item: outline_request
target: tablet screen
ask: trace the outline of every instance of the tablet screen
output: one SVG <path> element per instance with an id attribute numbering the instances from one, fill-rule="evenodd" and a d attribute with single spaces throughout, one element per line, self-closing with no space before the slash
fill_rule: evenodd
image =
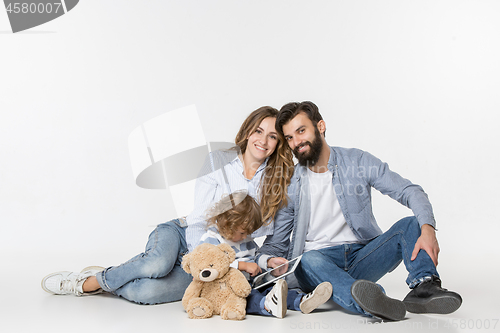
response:
<path id="1" fill-rule="evenodd" d="M 299 262 L 300 262 L 301 256 L 293 259 L 284 264 L 280 265 L 273 269 L 265 272 L 255 277 L 253 281 L 252 287 L 256 290 L 269 285 L 275 281 L 288 275 L 294 272 Z"/>

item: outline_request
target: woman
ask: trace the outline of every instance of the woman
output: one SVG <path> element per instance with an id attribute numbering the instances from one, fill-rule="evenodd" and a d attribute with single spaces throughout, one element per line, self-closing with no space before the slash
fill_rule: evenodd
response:
<path id="1" fill-rule="evenodd" d="M 67 272 L 59 272 L 48 275 L 42 281 L 42 287 L 45 291 L 56 294 L 90 295 L 106 291 L 137 303 L 146 304 L 156 304 L 180 300 L 192 279 L 181 267 L 182 256 L 194 247 L 206 230 L 206 210 L 221 198 L 224 193 L 231 193 L 236 190 L 245 190 L 260 203 L 263 219 L 268 224 L 254 233 L 254 237 L 264 236 L 272 232 L 273 228 L 272 222 L 278 209 L 287 204 L 287 189 L 293 170 L 292 154 L 283 138 L 279 136 L 275 128 L 275 122 L 278 111 L 266 105 L 252 112 L 243 123 L 235 138 L 236 148 L 229 151 L 211 153 L 207 164 L 209 170 L 203 170 L 203 174 L 196 182 L 194 211 L 188 216 L 161 224 L 150 234 L 145 252 L 138 255 L 121 265 L 104 268 L 95 266 L 87 267 L 79 273 Z"/>

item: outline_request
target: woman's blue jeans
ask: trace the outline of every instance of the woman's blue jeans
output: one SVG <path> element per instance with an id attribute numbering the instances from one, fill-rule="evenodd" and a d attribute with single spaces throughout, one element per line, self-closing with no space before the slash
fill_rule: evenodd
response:
<path id="1" fill-rule="evenodd" d="M 96 275 L 99 284 L 103 290 L 140 304 L 156 304 L 181 300 L 186 289 L 192 280 L 191 276 L 184 271 L 181 266 L 182 256 L 188 251 L 185 239 L 185 222 L 180 219 L 176 219 L 159 225 L 149 236 L 145 251 L 120 265 L 107 268 Z"/>
<path id="2" fill-rule="evenodd" d="M 424 278 L 434 275 L 438 275 L 436 268 L 430 257 L 425 251 L 421 250 L 414 261 L 410 260 L 416 242 L 421 233 L 419 224 L 415 217 L 406 217 L 397 222 L 386 232 L 372 240 L 367 244 L 347 244 L 311 251 L 304 253 L 295 273 L 302 290 L 309 293 L 321 282 L 328 281 L 332 284 L 333 290 L 332 298 L 337 304 L 350 311 L 366 315 L 368 314 L 354 301 L 351 295 L 351 286 L 356 279 L 363 279 L 376 282 L 387 273 L 393 270 L 403 261 L 408 272 L 406 283 L 411 287 Z"/>

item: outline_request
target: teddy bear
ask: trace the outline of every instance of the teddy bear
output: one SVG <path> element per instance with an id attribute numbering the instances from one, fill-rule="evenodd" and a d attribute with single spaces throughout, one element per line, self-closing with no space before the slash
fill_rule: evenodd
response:
<path id="1" fill-rule="evenodd" d="M 182 305 L 188 314 L 189 318 L 196 319 L 208 318 L 215 314 L 220 314 L 221 318 L 225 320 L 241 320 L 245 318 L 246 298 L 251 293 L 251 287 L 242 272 L 229 266 L 235 259 L 235 252 L 230 245 L 223 243 L 216 246 L 208 243 L 199 244 L 192 252 L 184 255 L 182 262 L 182 268 L 189 274 L 193 275 L 193 280 L 186 290 L 182 299 Z"/>

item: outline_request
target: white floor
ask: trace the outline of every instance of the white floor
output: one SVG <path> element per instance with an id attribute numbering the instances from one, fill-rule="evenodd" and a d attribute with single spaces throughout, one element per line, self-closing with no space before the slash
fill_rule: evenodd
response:
<path id="1" fill-rule="evenodd" d="M 500 332 L 500 298 L 498 254 L 500 183 L 496 168 L 500 165 L 499 145 L 500 73 L 500 1 L 406 1 L 396 0 L 374 1 L 235 1 L 227 0 L 157 1 L 84 0 L 67 15 L 25 32 L 12 35 L 7 14 L 0 10 L 0 238 L 1 266 L 0 333 L 157 332 L 303 332 L 318 331 L 331 332 Z M 393 169 L 424 187 L 435 209 L 441 248 L 439 271 L 445 287 L 460 293 L 465 303 L 453 315 L 408 315 L 406 320 L 395 323 L 378 323 L 347 313 L 331 302 L 309 315 L 291 312 L 282 320 L 251 315 L 241 322 L 224 321 L 217 317 L 205 320 L 189 320 L 179 303 L 143 307 L 111 296 L 74 297 L 49 295 L 40 288 L 40 280 L 48 273 L 61 270 L 80 270 L 88 265 L 115 266 L 141 251 L 153 225 L 182 215 L 175 213 L 171 192 L 138 188 L 132 172 L 127 141 L 132 131 L 151 119 L 179 107 L 196 104 L 207 141 L 231 141 L 244 118 L 256 107 L 268 104 L 278 108 L 286 102 L 312 99 L 319 107 L 328 127 L 328 144 L 365 149 L 390 164 Z M 411 211 L 373 190 L 374 213 L 383 231 Z M 390 296 L 402 299 L 408 291 L 403 266 L 380 281 Z M 171 143 L 177 146 L 184 138 L 180 137 Z"/>
<path id="2" fill-rule="evenodd" d="M 445 332 L 500 331 L 500 308 L 496 302 L 500 295 L 499 288 L 494 281 L 494 269 L 489 273 L 483 270 L 481 275 L 464 270 L 460 262 L 470 262 L 467 258 L 463 258 L 440 265 L 444 286 L 461 293 L 464 300 L 463 306 L 452 315 L 425 315 L 407 314 L 407 318 L 400 322 L 385 323 L 369 320 L 363 317 L 347 313 L 331 301 L 325 304 L 308 316 L 291 310 L 283 320 L 268 317 L 248 316 L 242 322 L 223 321 L 218 316 L 204 320 L 190 320 L 179 302 L 152 306 L 138 305 L 108 294 L 88 297 L 56 296 L 44 292 L 40 287 L 40 280 L 46 274 L 56 270 L 77 270 L 89 264 L 111 265 L 114 256 L 118 256 L 119 250 L 105 257 L 95 252 L 70 251 L 55 253 L 42 252 L 24 253 L 11 248 L 11 255 L 3 261 L 1 282 L 4 287 L 0 312 L 0 327 L 2 332 L 86 332 L 90 330 L 100 332 L 135 332 L 164 331 L 181 332 L 185 330 L 211 332 L 255 332 L 263 327 L 272 332 L 302 331 L 307 332 L 312 330 L 329 331 L 341 331 L 402 332 L 422 331 Z M 407 291 L 404 281 L 405 275 L 404 267 L 400 266 L 397 270 L 380 280 L 391 297 L 403 298 Z M 98 256 L 104 262 L 94 262 Z M 72 264 L 60 265 L 65 262 Z"/>

